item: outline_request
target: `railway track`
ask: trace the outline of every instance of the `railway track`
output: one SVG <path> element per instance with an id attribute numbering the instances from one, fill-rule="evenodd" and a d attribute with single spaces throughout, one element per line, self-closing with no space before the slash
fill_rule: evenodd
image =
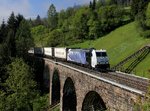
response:
<path id="1" fill-rule="evenodd" d="M 142 91 L 146 93 L 148 89 L 148 88 L 150 85 L 150 80 L 146 78 L 135 76 L 136 75 L 126 74 L 121 72 L 107 71 L 109 72 L 104 71 L 106 72 L 99 72 L 85 67 L 81 67 L 81 66 L 66 62 L 60 62 L 66 65 L 68 65 L 72 67 L 76 68 L 89 73 L 95 75 L 106 79 L 120 84 L 136 89 Z"/>

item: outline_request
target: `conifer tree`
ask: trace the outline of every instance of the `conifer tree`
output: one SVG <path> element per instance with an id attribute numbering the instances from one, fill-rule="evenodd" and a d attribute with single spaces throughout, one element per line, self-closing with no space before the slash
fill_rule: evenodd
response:
<path id="1" fill-rule="evenodd" d="M 11 57 L 15 57 L 16 55 L 15 39 L 15 34 L 17 29 L 16 24 L 16 19 L 14 14 L 13 11 L 8 19 L 7 23 L 8 25 L 8 29 L 7 40 L 6 40 L 10 54 Z"/>
<path id="2" fill-rule="evenodd" d="M 36 17 L 35 24 L 35 26 L 42 25 L 42 21 L 39 15 Z"/>
<path id="3" fill-rule="evenodd" d="M 57 27 L 58 21 L 58 17 L 55 6 L 52 4 L 51 4 L 49 8 L 47 13 L 48 17 L 48 22 L 50 29 L 53 29 Z"/>
<path id="4" fill-rule="evenodd" d="M 96 0 L 93 0 L 92 9 L 95 10 L 96 6 Z"/>
<path id="5" fill-rule="evenodd" d="M 7 30 L 6 25 L 4 19 L 0 27 L 0 43 L 2 43 L 6 38 L 7 34 Z"/>
<path id="6" fill-rule="evenodd" d="M 27 51 L 28 51 L 30 47 L 32 47 L 34 43 L 33 42 L 33 37 L 32 39 L 30 28 L 28 22 L 25 20 L 23 20 L 20 24 L 20 25 L 17 31 L 16 35 L 15 39 L 16 37 L 15 41 L 16 45 L 16 50 L 17 56 L 21 57 L 25 57 L 27 53 Z"/>
<path id="7" fill-rule="evenodd" d="M 24 15 L 18 14 L 16 17 L 16 29 L 18 29 L 21 22 L 21 21 L 25 19 L 23 16 Z"/>

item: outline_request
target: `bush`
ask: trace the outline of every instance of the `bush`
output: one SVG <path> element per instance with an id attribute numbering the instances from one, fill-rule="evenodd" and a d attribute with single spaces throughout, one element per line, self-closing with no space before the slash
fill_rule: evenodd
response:
<path id="1" fill-rule="evenodd" d="M 45 95 L 36 97 L 38 98 L 34 100 L 33 105 L 33 111 L 43 111 L 41 110 L 45 111 L 46 108 L 47 110 L 48 106 L 48 102 L 49 104 L 48 100 L 49 96 L 48 98 L 48 94 Z"/>

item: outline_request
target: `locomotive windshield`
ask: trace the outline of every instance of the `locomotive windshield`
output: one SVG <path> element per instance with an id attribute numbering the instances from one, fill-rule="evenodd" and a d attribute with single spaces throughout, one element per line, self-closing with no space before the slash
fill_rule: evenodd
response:
<path id="1" fill-rule="evenodd" d="M 106 57 L 107 56 L 106 52 L 102 52 L 102 57 Z"/>
<path id="2" fill-rule="evenodd" d="M 96 52 L 96 56 L 99 57 L 106 57 L 107 56 L 106 52 Z"/>

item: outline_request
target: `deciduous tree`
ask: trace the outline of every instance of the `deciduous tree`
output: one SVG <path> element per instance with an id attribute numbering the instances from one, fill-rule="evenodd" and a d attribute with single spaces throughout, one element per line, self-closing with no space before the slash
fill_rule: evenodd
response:
<path id="1" fill-rule="evenodd" d="M 35 81 L 33 79 L 33 74 L 31 69 L 22 59 L 16 58 L 12 63 L 7 66 L 7 72 L 9 75 L 8 79 L 6 80 L 6 84 L 8 88 L 7 92 L 8 92 L 7 97 L 5 94 L 6 98 L 5 101 L 0 101 L 2 102 L 6 102 L 5 105 L 6 107 L 3 109 L 6 111 L 6 110 L 27 111 L 32 111 L 32 102 L 36 95 L 37 94 L 35 89 L 36 85 Z"/>

